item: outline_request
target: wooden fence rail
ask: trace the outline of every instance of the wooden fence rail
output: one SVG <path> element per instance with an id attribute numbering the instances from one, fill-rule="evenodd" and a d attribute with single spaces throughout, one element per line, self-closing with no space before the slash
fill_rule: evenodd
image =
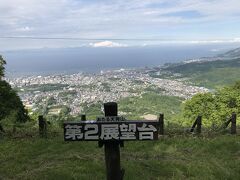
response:
<path id="1" fill-rule="evenodd" d="M 224 128 L 227 128 L 231 122 L 230 133 L 233 134 L 237 134 L 237 117 L 236 113 L 232 113 L 232 115 L 223 125 Z M 43 115 L 39 115 L 41 116 L 38 116 L 39 128 L 39 133 L 40 137 L 47 137 L 47 122 L 43 117 Z M 196 132 L 197 134 L 201 134 L 202 128 L 202 116 L 199 115 L 194 122 L 190 130 L 191 133 L 193 133 L 196 127 Z M 158 122 L 159 120 L 159 130 L 158 128 L 159 135 L 164 135 L 164 114 L 160 112 Z M 83 114 L 81 116 L 81 121 L 86 121 L 86 116 L 87 115 Z M 99 147 L 101 147 L 104 145 L 103 143 L 99 141 Z M 120 146 L 123 147 L 123 142 L 120 142 Z M 1 130 L 3 131 L 3 129 L 0 129 Z"/>

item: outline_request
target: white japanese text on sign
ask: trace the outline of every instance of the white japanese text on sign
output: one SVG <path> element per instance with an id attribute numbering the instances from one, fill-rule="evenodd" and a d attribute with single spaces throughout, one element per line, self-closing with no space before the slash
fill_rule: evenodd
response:
<path id="1" fill-rule="evenodd" d="M 129 122 L 107 123 L 92 122 L 88 123 L 87 121 L 84 123 L 65 123 L 64 126 L 64 137 L 66 141 L 79 141 L 83 140 L 88 141 L 100 140 L 104 141 L 111 140 L 153 140 L 157 139 L 157 122 L 140 122 L 142 121 L 136 122 Z"/>

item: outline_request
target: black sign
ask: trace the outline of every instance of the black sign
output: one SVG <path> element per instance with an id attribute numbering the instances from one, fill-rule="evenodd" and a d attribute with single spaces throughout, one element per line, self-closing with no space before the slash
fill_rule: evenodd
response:
<path id="1" fill-rule="evenodd" d="M 72 122 L 68 122 L 64 123 L 64 137 L 65 141 L 93 141 L 124 140 L 128 140 L 126 141 L 133 140 L 157 140 L 158 138 L 158 130 L 159 122 L 157 121 L 134 121 L 130 120 L 132 121 L 118 121 L 113 122 L 107 121 L 109 122 L 99 121 L 92 121 Z"/>

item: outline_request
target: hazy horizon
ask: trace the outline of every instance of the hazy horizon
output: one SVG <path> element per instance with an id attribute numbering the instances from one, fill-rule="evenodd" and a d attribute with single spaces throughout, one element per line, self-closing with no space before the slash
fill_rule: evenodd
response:
<path id="1" fill-rule="evenodd" d="M 239 47 L 239 45 L 234 44 L 224 44 L 218 45 L 214 44 L 210 45 L 209 44 L 201 45 L 173 45 L 159 46 L 125 47 L 116 47 L 112 48 L 108 47 L 99 47 L 95 48 L 91 47 L 61 48 L 47 48 L 31 50 L 7 51 L 2 53 L 3 57 L 7 60 L 7 64 L 6 68 L 7 76 L 39 74 L 67 73 L 82 72 L 99 72 L 103 70 L 121 68 L 132 68 L 149 66 L 149 67 L 162 65 L 166 63 L 171 63 L 178 62 L 195 58 L 214 56 L 235 48 Z"/>

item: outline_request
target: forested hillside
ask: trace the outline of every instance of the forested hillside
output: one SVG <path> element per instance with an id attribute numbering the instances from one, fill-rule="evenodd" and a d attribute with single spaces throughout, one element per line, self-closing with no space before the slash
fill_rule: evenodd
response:
<path id="1" fill-rule="evenodd" d="M 190 99 L 184 102 L 182 105 L 183 108 L 182 111 L 184 118 L 185 119 L 193 119 L 200 115 L 203 117 L 203 124 L 205 127 L 216 126 L 220 127 L 231 115 L 234 111 L 239 117 L 240 111 L 240 81 L 239 81 L 234 84 L 235 85 L 225 87 L 221 89 L 219 89 L 214 92 L 205 93 L 201 94 L 197 94 Z M 183 121 L 179 123 L 187 124 L 191 125 L 189 124 L 191 123 L 185 120 L 181 120 Z"/>
<path id="2" fill-rule="evenodd" d="M 205 58 L 202 60 L 184 63 L 170 65 L 163 69 L 163 70 L 168 71 L 174 74 L 179 73 L 180 77 L 187 78 L 194 84 L 198 85 L 199 86 L 203 86 L 209 88 L 217 88 L 232 84 L 236 81 L 240 79 L 240 53 L 239 48 L 234 50 L 233 50 L 226 53 L 213 58 Z"/>

